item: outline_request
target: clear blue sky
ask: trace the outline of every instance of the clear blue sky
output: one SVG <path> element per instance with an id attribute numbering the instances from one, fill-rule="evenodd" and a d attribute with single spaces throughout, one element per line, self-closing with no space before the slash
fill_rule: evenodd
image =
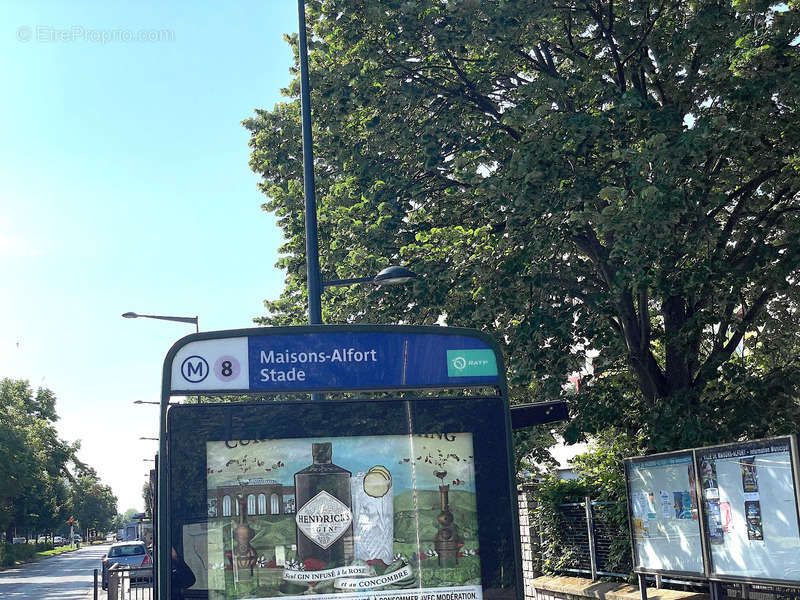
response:
<path id="1" fill-rule="evenodd" d="M 94 467 L 119 498 L 119 509 L 142 508 L 141 489 L 158 443 L 138 440 L 140 436 L 157 437 L 157 406 L 133 405 L 135 399 L 158 401 L 163 357 L 174 341 L 194 330 L 191 325 L 142 319 L 121 319 L 123 311 L 199 317 L 201 331 L 247 327 L 264 312 L 262 300 L 279 296 L 284 278 L 274 267 L 281 236 L 271 215 L 262 211 L 256 176 L 249 169 L 248 133 L 239 124 L 257 108 L 272 108 L 290 79 L 291 50 L 280 36 L 297 30 L 296 3 L 281 0 L 103 3 L 59 0 L 3 3 L 0 9 L 0 77 L 5 91 L 0 96 L 0 270 L 4 284 L 0 299 L 0 377 L 22 378 L 55 391 L 62 438 L 82 441 L 80 457 Z M 125 40 L 142 32 L 155 40 Z"/>

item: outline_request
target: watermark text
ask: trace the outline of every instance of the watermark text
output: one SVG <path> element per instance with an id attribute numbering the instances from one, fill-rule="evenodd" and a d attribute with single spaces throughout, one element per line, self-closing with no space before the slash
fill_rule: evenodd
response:
<path id="1" fill-rule="evenodd" d="M 64 43 L 79 42 L 96 44 L 123 43 L 144 43 L 175 42 L 175 34 L 173 30 L 165 29 L 141 29 L 137 30 L 120 28 L 98 29 L 84 27 L 80 25 L 74 25 L 67 27 L 61 27 L 45 25 L 37 25 L 33 26 L 23 25 L 17 28 L 16 37 L 19 42 L 56 43 Z"/>

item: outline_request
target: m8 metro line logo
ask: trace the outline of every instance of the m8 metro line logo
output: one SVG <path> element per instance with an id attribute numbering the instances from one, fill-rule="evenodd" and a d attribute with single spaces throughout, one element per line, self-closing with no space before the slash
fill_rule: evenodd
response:
<path id="1" fill-rule="evenodd" d="M 181 374 L 185 380 L 191 383 L 198 383 L 204 381 L 207 377 L 210 371 L 208 363 L 203 357 L 196 355 L 185 358 L 181 365 Z"/>

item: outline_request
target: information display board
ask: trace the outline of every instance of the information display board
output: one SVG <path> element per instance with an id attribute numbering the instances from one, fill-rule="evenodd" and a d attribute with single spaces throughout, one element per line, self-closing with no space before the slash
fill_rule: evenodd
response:
<path id="1" fill-rule="evenodd" d="M 670 574 L 704 577 L 703 552 L 694 470 L 693 452 L 685 451 L 625 460 L 634 567 L 635 572 Z"/>
<path id="2" fill-rule="evenodd" d="M 697 467 L 700 474 L 701 500 L 710 549 L 710 577 L 724 580 L 765 581 L 797 584 L 800 580 L 800 532 L 798 528 L 797 467 L 796 462 L 797 452 L 795 438 L 786 437 L 695 450 Z"/>

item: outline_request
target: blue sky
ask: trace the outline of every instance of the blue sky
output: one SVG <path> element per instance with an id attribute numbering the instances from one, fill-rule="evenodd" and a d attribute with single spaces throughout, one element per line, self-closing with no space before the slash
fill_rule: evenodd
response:
<path id="1" fill-rule="evenodd" d="M 83 441 L 80 457 L 94 467 L 119 498 L 119 509 L 142 508 L 141 489 L 157 444 L 138 437 L 157 437 L 157 406 L 132 404 L 135 399 L 158 401 L 163 357 L 175 340 L 193 331 L 192 325 L 143 319 L 121 319 L 123 311 L 199 317 L 201 331 L 247 327 L 264 312 L 262 300 L 279 296 L 284 278 L 274 267 L 281 235 L 271 215 L 262 211 L 256 176 L 249 169 L 248 134 L 239 124 L 257 108 L 272 108 L 290 79 L 291 50 L 280 36 L 297 30 L 296 3 L 277 0 L 229 2 L 196 1 L 191 3 L 54 1 L 6 2 L 0 8 L 0 75 L 5 87 L 0 99 L 0 268 L 5 286 L 0 298 L 0 377 L 23 378 L 53 390 L 58 398 L 59 430 L 65 439 Z M 143 31 L 150 41 L 125 40 Z"/>

